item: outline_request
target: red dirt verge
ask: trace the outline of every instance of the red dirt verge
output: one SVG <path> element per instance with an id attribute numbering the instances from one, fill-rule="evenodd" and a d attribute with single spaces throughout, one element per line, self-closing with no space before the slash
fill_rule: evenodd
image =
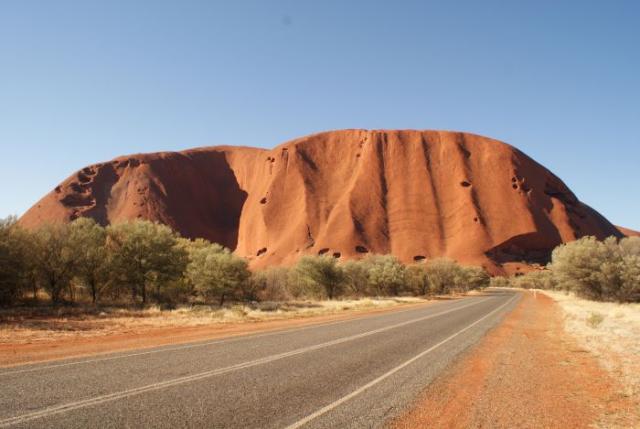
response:
<path id="1" fill-rule="evenodd" d="M 0 367 L 4 367 L 69 358 L 123 351 L 127 350 L 149 348 L 173 344 L 179 344 L 288 329 L 356 318 L 372 314 L 400 311 L 432 304 L 436 301 L 416 304 L 405 304 L 387 308 L 379 308 L 348 311 L 343 313 L 284 319 L 230 323 L 214 323 L 203 326 L 150 327 L 106 335 L 63 338 L 58 338 L 44 342 L 0 344 Z"/>
<path id="2" fill-rule="evenodd" d="M 564 332 L 562 310 L 548 297 L 542 294 L 525 293 L 517 308 L 511 313 L 475 347 L 470 350 L 424 391 L 410 411 L 389 423 L 394 428 L 533 428 L 640 427 L 640 417 L 638 413 L 638 399 L 621 395 L 621 387 L 597 362 L 594 356 L 577 345 L 573 338 Z"/>

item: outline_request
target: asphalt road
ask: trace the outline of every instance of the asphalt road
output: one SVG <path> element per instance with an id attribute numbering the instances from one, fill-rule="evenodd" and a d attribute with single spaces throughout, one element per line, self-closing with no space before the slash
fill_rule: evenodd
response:
<path id="1" fill-rule="evenodd" d="M 507 291 L 490 291 L 483 295 L 452 301 L 445 301 L 412 309 L 268 333 L 204 342 L 0 369 L 0 427 L 59 428 L 119 427 L 296 428 L 343 428 L 380 427 L 409 404 L 422 389 L 462 351 L 477 341 L 516 304 L 519 294 Z"/>

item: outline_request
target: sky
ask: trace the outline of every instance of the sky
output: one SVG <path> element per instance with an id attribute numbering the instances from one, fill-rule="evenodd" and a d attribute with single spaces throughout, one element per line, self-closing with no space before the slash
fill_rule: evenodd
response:
<path id="1" fill-rule="evenodd" d="M 345 128 L 436 129 L 467 131 L 496 138 L 516 146 L 558 175 L 581 199 L 616 224 L 640 230 L 640 187 L 636 181 L 640 168 L 640 1 L 607 1 L 281 1 L 56 1 L 6 0 L 0 2 L 0 217 L 21 213 L 80 167 L 126 154 L 180 149 L 219 144 L 272 147 L 287 140 L 320 131 Z"/>

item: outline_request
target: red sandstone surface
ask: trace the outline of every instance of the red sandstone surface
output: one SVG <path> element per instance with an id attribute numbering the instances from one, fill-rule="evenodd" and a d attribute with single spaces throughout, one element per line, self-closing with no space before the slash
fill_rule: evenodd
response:
<path id="1" fill-rule="evenodd" d="M 270 150 L 245 147 L 215 146 L 184 151 L 133 155 L 85 167 L 64 181 L 29 210 L 19 221 L 28 228 L 47 222 L 68 222 L 80 216 L 92 217 L 104 225 L 135 219 L 147 219 L 167 224 L 188 238 L 201 237 L 223 244 L 251 261 L 252 268 L 293 263 L 303 254 L 329 254 L 343 259 L 361 257 L 367 253 L 394 254 L 404 262 L 444 256 L 469 264 L 481 265 L 497 274 L 512 262 L 543 262 L 555 245 L 586 235 L 603 237 L 625 235 L 604 217 L 580 201 L 558 177 L 514 147 L 490 138 L 460 132 L 400 130 L 344 130 L 314 134 L 285 143 Z"/>
<path id="2" fill-rule="evenodd" d="M 617 225 L 617 229 L 623 234 L 628 237 L 635 236 L 640 237 L 640 233 L 639 231 L 631 230 L 631 229 L 618 226 Z"/>

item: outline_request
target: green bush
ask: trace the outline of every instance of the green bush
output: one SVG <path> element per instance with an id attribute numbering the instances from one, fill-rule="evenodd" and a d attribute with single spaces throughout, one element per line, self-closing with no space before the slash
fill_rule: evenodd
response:
<path id="1" fill-rule="evenodd" d="M 28 235 L 16 225 L 16 219 L 12 217 L 0 220 L 0 306 L 10 305 L 19 299 L 27 285 L 29 268 L 28 259 Z"/>
<path id="2" fill-rule="evenodd" d="M 426 272 L 431 292 L 435 294 L 445 294 L 455 292 L 465 292 L 469 290 L 484 288 L 490 286 L 490 277 L 486 271 L 479 267 L 467 266 L 463 266 L 452 260 L 445 258 L 437 258 L 426 262 Z"/>
<path id="3" fill-rule="evenodd" d="M 187 279 L 193 286 L 195 291 L 206 300 L 217 298 L 221 307 L 226 298 L 247 298 L 250 284 L 249 280 L 250 274 L 246 260 L 232 254 L 229 250 L 216 243 L 208 243 L 203 240 L 197 240 L 189 249 L 189 261 L 186 272 Z"/>
<path id="4" fill-rule="evenodd" d="M 74 253 L 74 258 L 73 274 L 89 291 L 93 305 L 97 303 L 100 295 L 108 286 L 110 282 L 109 276 L 110 272 L 109 256 L 106 249 L 107 234 L 106 229 L 99 225 L 93 220 L 89 218 L 79 218 L 70 224 L 69 229 L 69 240 L 71 248 Z"/>
<path id="5" fill-rule="evenodd" d="M 537 271 L 532 271 L 520 276 L 512 278 L 511 282 L 514 287 L 518 287 L 526 289 L 540 289 L 551 290 L 556 289 L 555 277 L 552 271 L 548 270 L 535 270 Z"/>
<path id="6" fill-rule="evenodd" d="M 285 267 L 271 267 L 264 270 L 254 272 L 250 279 L 256 300 L 269 302 L 278 301 L 286 301 L 292 298 L 291 290 L 290 270 Z"/>
<path id="7" fill-rule="evenodd" d="M 352 296 L 359 297 L 370 295 L 369 272 L 366 262 L 358 260 L 351 260 L 342 264 L 343 274 L 344 272 L 345 289 L 348 294 Z"/>
<path id="8" fill-rule="evenodd" d="M 369 290 L 379 296 L 386 295 L 397 296 L 407 288 L 408 279 L 407 270 L 405 266 L 399 262 L 397 258 L 391 255 L 372 255 L 365 258 L 362 262 L 365 266 L 368 272 Z"/>
<path id="9" fill-rule="evenodd" d="M 344 288 L 344 273 L 341 266 L 338 265 L 337 259 L 329 256 L 303 256 L 298 262 L 295 269 L 301 281 L 307 285 L 311 291 L 318 293 L 330 299 L 334 299 L 341 294 Z"/>
<path id="10" fill-rule="evenodd" d="M 512 287 L 512 282 L 508 278 L 501 276 L 495 276 L 490 278 L 490 287 L 506 288 L 511 287 Z"/>
<path id="11" fill-rule="evenodd" d="M 579 296 L 594 300 L 631 301 L 640 301 L 640 238 L 636 237 L 622 239 L 619 243 L 616 238 L 610 237 L 603 241 L 599 241 L 593 237 L 585 237 L 579 240 L 558 246 L 553 252 L 550 267 L 559 288 L 575 292 Z"/>
<path id="12" fill-rule="evenodd" d="M 466 291 L 487 288 L 490 284 L 490 276 L 485 270 L 479 267 L 469 266 L 457 266 L 458 273 L 456 277 L 456 287 L 458 291 Z"/>
<path id="13" fill-rule="evenodd" d="M 343 296 L 395 296 L 403 294 L 423 295 L 467 290 L 488 285 L 489 277 L 481 268 L 463 267 L 452 261 L 441 259 L 405 266 L 392 255 L 370 255 L 363 259 L 339 263 L 338 259 L 326 256 L 303 256 L 294 268 L 274 267 L 253 273 L 248 270 L 248 262 L 219 245 L 202 239 L 190 240 L 182 238 L 166 226 L 146 221 L 136 221 L 111 225 L 105 228 L 88 218 L 80 218 L 68 224 L 49 224 L 31 232 L 18 227 L 14 219 L 0 221 L 0 305 L 11 305 L 23 296 L 29 285 L 35 298 L 38 288 L 46 290 L 54 303 L 86 299 L 96 304 L 100 301 L 142 303 L 155 302 L 168 307 L 198 297 L 206 302 L 214 299 L 223 305 L 227 299 L 254 301 L 282 301 L 297 297 L 324 297 L 333 299 Z M 636 278 L 636 272 L 628 269 L 620 278 Z M 625 242 L 626 248 L 637 249 L 637 242 Z M 637 252 L 629 250 L 630 258 L 637 258 Z M 633 261 L 628 264 L 637 267 Z"/>
<path id="14" fill-rule="evenodd" d="M 426 264 L 422 263 L 417 263 L 408 266 L 407 270 L 408 288 L 416 295 L 424 296 L 429 294 L 431 291 L 430 283 L 428 274 Z"/>
<path id="15" fill-rule="evenodd" d="M 459 266 L 452 260 L 444 258 L 436 258 L 426 262 L 426 270 L 429 283 L 429 287 L 432 294 L 446 294 L 455 291 L 458 285 L 458 270 Z"/>
<path id="16" fill-rule="evenodd" d="M 143 306 L 148 302 L 149 293 L 153 292 L 157 298 L 162 294 L 162 289 L 183 276 L 187 262 L 187 252 L 178 245 L 176 234 L 167 226 L 145 221 L 130 222 L 112 225 L 107 228 L 107 250 L 110 256 L 110 275 L 113 281 L 126 286 L 131 293 L 132 302 L 136 303 L 141 296 Z"/>
<path id="17" fill-rule="evenodd" d="M 64 298 L 64 292 L 67 291 L 70 299 L 73 299 L 71 284 L 76 264 L 77 253 L 71 239 L 70 228 L 69 224 L 48 224 L 38 229 L 33 235 L 33 241 L 30 250 L 33 260 L 35 277 L 38 282 L 47 292 L 55 304 L 60 303 Z"/>

